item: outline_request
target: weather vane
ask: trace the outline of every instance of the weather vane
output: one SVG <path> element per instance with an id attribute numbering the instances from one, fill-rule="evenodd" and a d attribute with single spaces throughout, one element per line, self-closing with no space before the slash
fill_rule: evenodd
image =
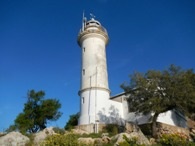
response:
<path id="1" fill-rule="evenodd" d="M 90 14 L 91 18 L 90 16 L 91 19 L 95 19 L 95 15 L 91 13 Z"/>

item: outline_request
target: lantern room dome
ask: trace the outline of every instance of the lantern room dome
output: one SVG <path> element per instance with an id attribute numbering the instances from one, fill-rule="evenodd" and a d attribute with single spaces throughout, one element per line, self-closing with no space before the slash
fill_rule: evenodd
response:
<path id="1" fill-rule="evenodd" d="M 95 27 L 101 26 L 100 22 L 96 20 L 93 18 L 92 19 L 86 22 L 86 27 L 91 26 L 97 26 Z"/>

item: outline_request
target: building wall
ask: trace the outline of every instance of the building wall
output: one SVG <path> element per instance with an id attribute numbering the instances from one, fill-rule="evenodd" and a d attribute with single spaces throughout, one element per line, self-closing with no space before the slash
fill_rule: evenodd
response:
<path id="1" fill-rule="evenodd" d="M 86 131 L 90 133 L 95 133 L 102 132 L 104 128 L 106 125 L 105 124 L 101 124 L 97 123 L 98 124 L 93 124 L 79 125 L 74 127 L 77 129 L 78 129 Z"/>
<path id="2" fill-rule="evenodd" d="M 103 110 L 105 109 L 103 108 L 108 107 L 109 93 L 110 92 L 106 92 L 103 90 L 101 90 L 91 89 L 81 93 L 80 95 L 81 99 L 80 104 L 80 112 L 79 125 L 95 123 L 97 119 L 99 121 L 100 119 L 98 114 L 101 112 L 102 113 L 107 115 L 106 111 Z"/>
<path id="3" fill-rule="evenodd" d="M 168 111 L 164 113 L 160 114 L 157 120 L 158 122 L 167 124 L 180 127 L 187 128 L 187 123 L 186 119 L 183 115 L 178 112 L 174 110 L 169 110 L 171 111 Z"/>
<path id="4" fill-rule="evenodd" d="M 96 123 L 97 121 L 104 124 L 105 123 L 116 123 L 120 124 L 124 121 L 121 120 L 124 119 L 123 108 L 122 103 L 113 101 L 109 99 L 109 92 L 105 92 L 104 90 L 91 89 L 81 93 L 80 110 L 79 126 L 80 125 L 82 125 Z"/>
<path id="5" fill-rule="evenodd" d="M 123 93 L 122 95 L 117 97 L 119 99 L 124 99 L 122 100 L 121 100 L 122 108 L 123 112 L 119 112 L 122 114 L 123 113 L 124 120 L 135 123 L 139 125 L 140 125 L 152 122 L 151 121 L 151 117 L 153 116 L 152 112 L 151 114 L 144 115 L 140 113 L 141 114 L 135 114 L 135 112 L 130 112 L 128 106 L 127 100 L 126 99 L 125 101 L 126 97 Z M 187 126 L 187 122 L 184 116 L 180 113 L 174 110 L 169 110 L 171 111 L 168 111 L 159 115 L 158 119 L 157 117 L 157 122 L 158 122 L 170 125 L 175 126 L 186 128 Z M 116 98 L 112 100 L 117 100 Z"/>
<path id="6" fill-rule="evenodd" d="M 91 87 L 99 87 L 104 88 L 109 90 L 108 84 L 107 65 L 106 61 L 105 42 L 102 38 L 97 37 L 96 34 L 94 34 L 87 37 L 87 38 L 83 40 L 81 48 L 82 48 L 82 62 L 81 81 L 81 90 Z"/>

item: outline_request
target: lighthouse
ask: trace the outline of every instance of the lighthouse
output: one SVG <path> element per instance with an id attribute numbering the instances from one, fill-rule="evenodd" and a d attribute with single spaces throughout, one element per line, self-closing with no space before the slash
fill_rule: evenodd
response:
<path id="1" fill-rule="evenodd" d="M 78 35 L 77 41 L 81 49 L 81 57 L 82 55 L 81 64 L 81 81 L 79 93 L 80 99 L 80 115 L 79 119 L 78 128 L 90 132 L 97 132 L 102 130 L 102 127 L 108 124 L 116 124 L 124 126 L 126 122 L 133 122 L 137 124 L 143 124 L 150 123 L 151 115 L 153 114 L 145 115 L 140 114 L 138 115 L 134 112 L 129 110 L 129 102 L 128 104 L 129 93 L 121 93 L 114 96 L 110 97 L 110 91 L 108 81 L 107 65 L 106 52 L 106 47 L 108 43 L 109 38 L 106 29 L 102 26 L 100 22 L 96 20 L 93 15 L 89 21 L 83 15 L 82 26 Z M 163 123 L 175 126 L 186 127 L 186 119 L 181 115 L 177 113 L 173 110 L 174 111 L 168 111 L 165 113 L 161 113 L 156 121 Z M 180 118 L 179 123 L 175 122 L 179 120 Z"/>
<path id="2" fill-rule="evenodd" d="M 90 20 L 88 20 L 83 16 L 82 28 L 80 30 L 78 37 L 78 43 L 81 49 L 82 58 L 81 73 L 81 83 L 79 92 L 80 100 L 80 112 L 79 125 L 94 124 L 97 122 L 104 123 L 106 123 L 106 119 L 104 118 L 106 114 L 105 107 L 108 107 L 110 95 L 110 92 L 108 82 L 107 64 L 106 57 L 106 45 L 108 44 L 108 40 L 109 38 L 106 29 L 102 26 L 100 22 L 98 21 L 93 17 L 92 16 Z"/>

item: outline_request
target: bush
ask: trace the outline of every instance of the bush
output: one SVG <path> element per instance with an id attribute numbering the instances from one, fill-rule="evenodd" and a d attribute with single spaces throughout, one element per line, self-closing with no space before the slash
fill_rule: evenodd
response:
<path id="1" fill-rule="evenodd" d="M 161 138 L 160 139 L 159 143 L 163 146 L 195 146 L 195 143 L 187 141 L 186 137 L 182 135 L 178 134 L 163 134 Z"/>
<path id="2" fill-rule="evenodd" d="M 65 130 L 69 130 L 69 131 L 75 127 L 77 124 L 78 126 L 79 113 L 75 113 L 77 114 L 70 115 L 69 119 L 64 128 Z"/>
<path id="3" fill-rule="evenodd" d="M 65 134 L 65 130 L 58 127 L 54 127 L 53 130 L 55 133 L 60 134 Z"/>
<path id="4" fill-rule="evenodd" d="M 143 124 L 142 125 L 139 125 L 140 128 L 142 132 L 144 133 L 144 135 L 152 135 L 151 123 Z M 158 123 L 157 123 L 158 124 Z M 158 126 L 158 125 L 157 126 Z"/>
<path id="5" fill-rule="evenodd" d="M 41 145 L 44 146 L 55 146 L 53 145 L 60 146 L 77 146 L 79 145 L 77 140 L 78 138 L 78 136 L 74 134 L 67 134 L 63 135 L 55 134 L 57 135 L 52 135 L 47 137 L 46 140 L 43 141 Z"/>
<path id="6" fill-rule="evenodd" d="M 100 138 L 101 137 L 101 133 L 91 133 L 89 134 L 83 134 L 79 137 L 88 138 L 86 137 L 96 138 Z"/>
<path id="7" fill-rule="evenodd" d="M 108 124 L 104 127 L 103 131 L 106 132 L 108 132 L 111 136 L 115 135 L 119 133 L 119 130 L 117 129 L 119 129 L 117 124 Z"/>
<path id="8" fill-rule="evenodd" d="M 123 139 L 126 140 L 124 142 L 120 142 L 119 145 L 120 146 L 144 146 L 146 145 L 141 145 L 137 144 L 137 138 L 135 137 L 131 139 L 127 138 L 126 135 L 123 135 Z"/>

